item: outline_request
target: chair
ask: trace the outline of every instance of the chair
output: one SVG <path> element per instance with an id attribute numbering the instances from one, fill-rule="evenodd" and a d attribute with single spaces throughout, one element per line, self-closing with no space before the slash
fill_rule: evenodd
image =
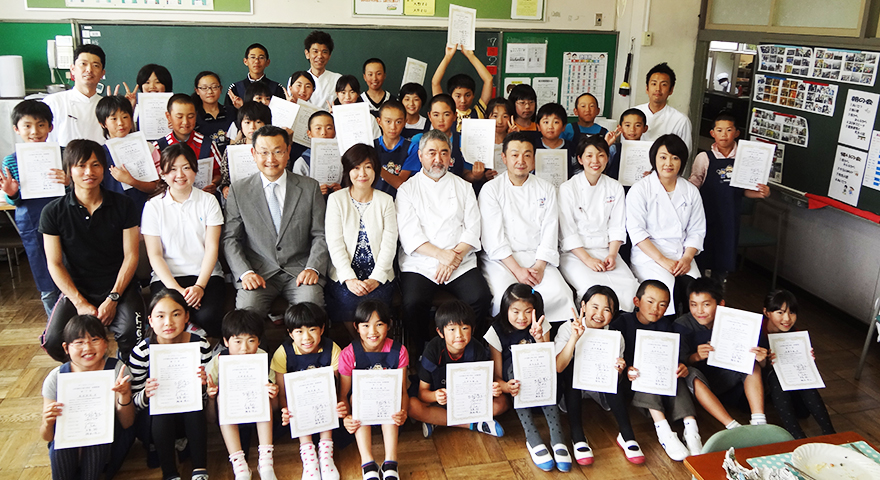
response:
<path id="1" fill-rule="evenodd" d="M 703 445 L 701 454 L 709 453 L 719 451 L 725 451 L 732 447 L 735 448 L 743 448 L 782 442 L 794 440 L 793 436 L 783 428 L 775 425 L 766 424 L 764 425 L 745 425 L 729 430 L 723 430 L 716 433 L 709 438 Z"/>
<path id="2" fill-rule="evenodd" d="M 785 215 L 785 210 L 768 203 L 764 202 L 767 207 L 776 210 L 777 216 L 777 222 L 776 235 L 774 236 L 763 231 L 754 226 L 754 216 L 757 202 L 755 199 L 744 197 L 741 204 L 740 215 L 748 215 L 753 217 L 751 223 L 741 222 L 737 246 L 742 252 L 739 268 L 741 271 L 746 255 L 746 250 L 750 248 L 765 247 L 775 247 L 771 286 L 771 290 L 775 290 L 777 278 L 780 255 L 780 244 L 779 240 L 782 235 L 783 222 Z"/>
<path id="3" fill-rule="evenodd" d="M 12 265 L 14 259 L 16 266 L 19 266 L 18 253 L 19 249 L 23 249 L 23 243 L 19 234 L 16 228 L 11 228 L 5 225 L 0 230 L 0 248 L 6 252 L 7 259 L 9 263 L 10 274 L 11 278 L 15 278 Z"/>
<path id="4" fill-rule="evenodd" d="M 869 347 L 873 339 L 873 337 L 878 328 L 878 322 L 880 322 L 880 296 L 875 301 L 873 306 L 872 313 L 868 320 L 869 326 L 868 331 L 856 371 L 854 376 L 855 380 L 859 380 L 867 355 Z"/>

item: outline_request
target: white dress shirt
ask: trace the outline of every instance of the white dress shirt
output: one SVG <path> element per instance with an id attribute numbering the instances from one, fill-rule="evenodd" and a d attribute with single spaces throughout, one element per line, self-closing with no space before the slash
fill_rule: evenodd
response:
<path id="1" fill-rule="evenodd" d="M 635 107 L 644 112 L 649 130 L 642 135 L 641 140 L 646 141 L 653 141 L 665 134 L 676 134 L 684 141 L 690 151 L 692 147 L 692 128 L 691 123 L 687 116 L 667 104 L 664 108 L 655 113 L 651 112 L 648 103 Z"/>
<path id="2" fill-rule="evenodd" d="M 481 247 L 480 237 L 481 231 L 479 210 L 475 194 L 470 183 L 451 173 L 446 174 L 436 182 L 422 172 L 418 172 L 399 188 L 396 199 L 398 227 L 401 246 L 399 258 L 400 271 L 418 273 L 433 281 L 439 263 L 437 259 L 417 253 L 416 249 L 427 242 L 441 249 L 450 249 L 463 242 L 471 246 L 471 250 L 465 255 L 460 265 L 451 275 L 449 282 L 477 266 L 476 253 Z"/>
<path id="3" fill-rule="evenodd" d="M 66 91 L 50 94 L 42 100 L 51 108 L 53 115 L 53 129 L 48 138 L 49 142 L 57 142 L 62 146 L 66 146 L 73 139 L 90 139 L 102 145 L 106 142 L 96 116 L 96 106 L 102 97 L 97 94 L 87 97 L 74 87 Z"/>
<path id="4" fill-rule="evenodd" d="M 268 185 L 271 183 L 275 183 L 279 186 L 275 190 L 275 195 L 280 207 L 280 212 L 283 216 L 284 210 L 284 203 L 286 196 L 286 181 L 287 171 L 285 169 L 279 178 L 272 182 L 261 172 L 260 175 L 262 182 L 264 194 L 266 194 L 267 204 L 269 196 L 272 192 Z"/>

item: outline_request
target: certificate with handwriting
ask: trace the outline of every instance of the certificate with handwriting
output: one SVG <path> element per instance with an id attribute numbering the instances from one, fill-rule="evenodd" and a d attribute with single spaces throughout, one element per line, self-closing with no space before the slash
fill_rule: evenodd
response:
<path id="1" fill-rule="evenodd" d="M 680 334 L 676 333 L 661 332 L 646 330 L 637 330 L 634 357 L 634 367 L 639 370 L 639 375 L 632 383 L 632 391 L 668 396 L 675 396 L 677 389 L 677 372 L 679 361 Z"/>
<path id="2" fill-rule="evenodd" d="M 134 132 L 122 138 L 115 138 L 107 140 L 105 144 L 110 151 L 113 162 L 116 167 L 124 166 L 134 179 L 144 182 L 151 182 L 160 180 L 147 139 L 143 132 Z M 125 190 L 133 188 L 130 184 L 120 183 Z"/>
<path id="3" fill-rule="evenodd" d="M 825 384 L 821 377 L 812 354 L 812 348 L 809 333 L 805 331 L 801 332 L 792 332 L 773 334 L 768 335 L 770 349 L 775 355 L 773 367 L 779 381 L 784 391 L 818 388 L 825 388 Z"/>
<path id="4" fill-rule="evenodd" d="M 748 350 L 757 346 L 763 317 L 761 314 L 721 306 L 717 306 L 710 343 L 715 350 L 709 352 L 707 365 L 718 367 L 748 374 L 753 372 L 755 361 L 755 354 Z"/>
<path id="5" fill-rule="evenodd" d="M 389 369 L 387 370 L 352 370 L 352 393 L 351 402 L 353 419 L 361 421 L 362 425 L 371 425 L 394 424 L 392 415 L 400 411 L 403 383 L 403 369 Z"/>
<path id="6" fill-rule="evenodd" d="M 203 410 L 202 391 L 202 383 L 197 371 L 201 364 L 200 343 L 188 342 L 177 344 L 150 344 L 150 372 L 149 377 L 158 380 L 158 387 L 149 401 L 150 415 L 180 413 Z"/>
<path id="7" fill-rule="evenodd" d="M 291 438 L 297 438 L 335 429 L 339 424 L 336 408 L 337 400 L 335 377 L 333 367 L 329 366 L 284 374 L 284 383 L 290 420 Z"/>
<path id="8" fill-rule="evenodd" d="M 60 145 L 54 142 L 42 142 L 40 143 L 19 143 L 15 145 L 17 166 L 18 165 L 20 195 L 22 199 L 29 199 L 54 197 L 65 195 L 65 186 L 49 177 L 52 169 L 62 170 L 62 161 Z"/>
<path id="9" fill-rule="evenodd" d="M 271 411 L 270 402 L 267 390 L 268 376 L 268 355 L 263 353 L 240 355 L 223 355 L 219 357 L 219 375 L 220 387 L 218 397 L 218 417 L 220 425 L 266 422 L 271 421 Z"/>
<path id="10" fill-rule="evenodd" d="M 619 374 L 616 368 L 617 360 L 620 356 L 620 349 L 622 342 L 622 337 L 619 331 L 587 328 L 576 344 L 574 354 L 573 381 L 572 385 L 575 389 L 616 394 Z"/>
<path id="11" fill-rule="evenodd" d="M 59 450 L 69 448 L 82 447 L 112 443 L 114 436 L 115 409 L 114 405 L 115 393 L 111 390 L 115 383 L 116 375 L 114 369 L 88 372 L 60 373 L 57 379 L 56 400 L 63 404 L 62 413 L 56 420 L 54 442 L 54 448 Z"/>
<path id="12" fill-rule="evenodd" d="M 494 375 L 494 363 L 490 361 L 476 362 L 452 363 L 446 364 L 447 416 L 447 425 L 461 425 L 491 421 L 493 417 L 493 406 L 492 387 Z"/>
<path id="13" fill-rule="evenodd" d="M 555 348 L 553 342 L 543 342 L 531 344 L 515 345 L 511 346 L 511 350 L 514 378 L 520 381 L 520 387 L 519 394 L 514 397 L 514 409 L 545 406 L 556 404 L 557 376 L 555 358 Z"/>

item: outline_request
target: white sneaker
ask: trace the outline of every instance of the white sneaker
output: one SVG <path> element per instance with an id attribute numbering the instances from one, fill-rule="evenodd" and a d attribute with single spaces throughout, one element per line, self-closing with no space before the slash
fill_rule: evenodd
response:
<path id="1" fill-rule="evenodd" d="M 686 428 L 683 434 L 683 436 L 688 449 L 691 455 L 700 455 L 702 452 L 702 443 L 701 438 L 698 432 L 689 432 Z"/>
<path id="2" fill-rule="evenodd" d="M 670 432 L 672 433 L 662 436 L 658 436 L 658 440 L 665 451 L 670 458 L 675 461 L 683 461 L 689 454 L 688 448 L 681 442 L 675 432 Z"/>

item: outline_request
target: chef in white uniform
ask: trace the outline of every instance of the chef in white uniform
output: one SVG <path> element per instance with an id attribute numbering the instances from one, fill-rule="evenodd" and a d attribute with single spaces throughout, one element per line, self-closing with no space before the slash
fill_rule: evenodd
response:
<path id="1" fill-rule="evenodd" d="M 646 89 L 650 102 L 635 106 L 645 114 L 649 130 L 642 136 L 641 140 L 648 141 L 653 141 L 663 135 L 671 133 L 680 137 L 689 149 L 692 145 L 692 126 L 688 117 L 668 104 L 668 99 L 674 91 L 676 77 L 674 71 L 664 62 L 653 67 L 646 75 Z"/>
<path id="2" fill-rule="evenodd" d="M 702 250 L 706 229 L 705 215 L 699 190 L 679 175 L 688 156 L 688 149 L 680 138 L 672 133 L 657 139 L 650 151 L 651 174 L 637 182 L 630 190 L 626 198 L 627 230 L 634 245 L 631 256 L 631 269 L 639 281 L 650 279 L 661 280 L 673 294 L 673 301 L 667 312 L 681 314 L 676 308 L 687 304 L 685 289 L 687 284 L 685 276 L 696 278 L 700 276 L 694 257 Z"/>
<path id="3" fill-rule="evenodd" d="M 608 145 L 600 135 L 585 137 L 577 147 L 577 159 L 584 169 L 559 187 L 560 271 L 569 284 L 576 290 L 578 300 L 594 285 L 603 285 L 612 288 L 620 300 L 620 308 L 625 311 L 633 311 L 633 300 L 639 284 L 626 264 L 618 255 L 619 248 L 626 240 L 626 215 L 624 189 L 619 182 L 603 174 L 608 162 Z"/>
<path id="4" fill-rule="evenodd" d="M 103 145 L 105 141 L 104 135 L 95 113 L 97 104 L 102 97 L 97 92 L 97 87 L 105 73 L 105 55 L 100 46 L 89 44 L 78 47 L 74 52 L 74 63 L 69 68 L 74 81 L 74 88 L 49 95 L 42 100 L 52 109 L 54 120 L 54 127 L 48 138 L 49 142 L 58 142 L 63 148 L 73 139 L 89 139 Z"/>
<path id="5" fill-rule="evenodd" d="M 446 135 L 438 130 L 431 130 L 422 135 L 418 148 L 421 170 L 411 177 L 398 189 L 396 204 L 400 246 L 399 255 L 400 283 L 403 300 L 402 310 L 410 342 L 410 353 L 417 359 L 428 333 L 435 331 L 429 310 L 436 290 L 446 290 L 458 299 L 469 304 L 475 312 L 479 327 L 487 316 L 491 297 L 486 283 L 477 266 L 476 252 L 481 248 L 480 212 L 472 185 L 454 174 L 447 173 L 451 159 L 451 146 Z"/>
<path id="6" fill-rule="evenodd" d="M 531 286 L 543 296 L 545 317 L 550 322 L 565 321 L 572 318 L 573 294 L 557 268 L 559 262 L 558 243 L 558 210 L 556 189 L 552 184 L 529 173 L 535 168 L 534 147 L 525 133 L 517 132 L 507 136 L 503 144 L 502 159 L 508 170 L 484 185 L 480 193 L 479 202 L 482 224 L 482 270 L 493 296 L 492 313 L 498 315 L 502 294 L 512 283 L 523 283 Z"/>

